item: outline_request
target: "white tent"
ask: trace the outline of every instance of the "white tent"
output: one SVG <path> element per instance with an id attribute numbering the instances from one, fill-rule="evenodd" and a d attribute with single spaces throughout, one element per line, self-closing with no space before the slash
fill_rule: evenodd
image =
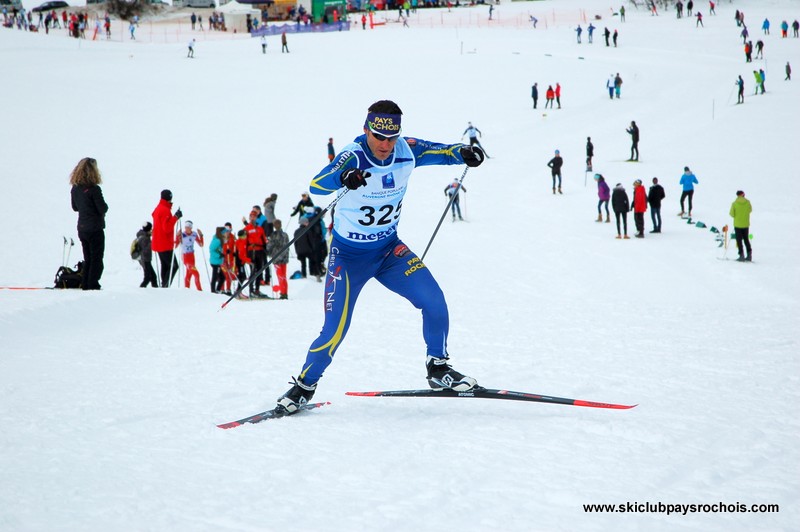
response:
<path id="1" fill-rule="evenodd" d="M 248 4 L 242 4 L 233 0 L 218 8 L 216 11 L 223 13 L 225 17 L 226 25 L 228 31 L 236 31 L 240 33 L 247 31 L 246 22 L 246 17 L 249 13 L 252 19 L 256 19 L 260 18 L 261 12 Z"/>

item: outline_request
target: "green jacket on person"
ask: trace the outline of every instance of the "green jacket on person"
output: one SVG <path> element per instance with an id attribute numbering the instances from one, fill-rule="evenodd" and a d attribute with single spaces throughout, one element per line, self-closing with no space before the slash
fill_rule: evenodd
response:
<path id="1" fill-rule="evenodd" d="M 738 196 L 732 204 L 730 211 L 730 215 L 734 220 L 734 228 L 745 228 L 750 227 L 750 215 L 752 211 L 752 207 L 750 201 L 743 196 Z"/>

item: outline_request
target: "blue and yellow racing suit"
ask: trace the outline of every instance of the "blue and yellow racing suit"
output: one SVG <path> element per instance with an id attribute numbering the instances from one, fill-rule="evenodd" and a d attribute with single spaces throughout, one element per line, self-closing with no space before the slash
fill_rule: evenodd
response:
<path id="1" fill-rule="evenodd" d="M 324 292 L 324 325 L 318 338 L 311 344 L 300 377 L 305 384 L 312 385 L 320 379 L 347 333 L 357 298 L 367 281 L 373 277 L 390 290 L 404 297 L 422 312 L 424 340 L 427 346 L 427 356 L 445 357 L 449 323 L 446 301 L 438 284 L 422 262 L 398 237 L 397 230 L 403 199 L 412 170 L 417 166 L 465 164 L 459 152 L 463 144 L 441 144 L 408 137 L 399 138 L 390 157 L 380 162 L 371 153 L 364 134 L 343 148 L 342 152 L 310 182 L 311 194 L 326 195 L 341 189 L 341 173 L 352 167 L 370 173 L 366 186 L 348 192 L 336 204 Z"/>

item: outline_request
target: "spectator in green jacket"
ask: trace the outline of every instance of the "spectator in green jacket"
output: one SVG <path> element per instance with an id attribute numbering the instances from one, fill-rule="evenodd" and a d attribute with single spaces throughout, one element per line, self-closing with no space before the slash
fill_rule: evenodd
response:
<path id="1" fill-rule="evenodd" d="M 751 245 L 749 239 L 750 215 L 752 211 L 752 207 L 750 201 L 745 198 L 745 193 L 740 190 L 736 192 L 737 197 L 732 204 L 730 211 L 730 216 L 733 217 L 733 223 L 739 257 L 736 261 L 743 262 L 752 260 L 752 254 Z M 743 251 L 746 249 L 746 257 Z"/>

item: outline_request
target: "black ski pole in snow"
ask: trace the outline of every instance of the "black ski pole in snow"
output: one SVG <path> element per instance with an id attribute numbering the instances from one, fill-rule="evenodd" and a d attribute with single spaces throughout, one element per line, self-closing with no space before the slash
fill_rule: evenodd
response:
<path id="1" fill-rule="evenodd" d="M 278 257 L 290 249 L 292 245 L 324 217 L 327 212 L 334 207 L 349 190 L 343 187 L 336 197 L 328 206 L 313 217 L 302 231 L 293 238 L 281 249 L 273 255 L 272 259 L 268 260 L 263 266 L 256 271 L 252 272 L 248 280 L 237 289 L 221 306 L 220 310 L 224 309 L 233 299 L 235 299 L 263 273 L 274 261 Z"/>
<path id="2" fill-rule="evenodd" d="M 427 245 L 420 260 L 423 261 L 445 218 L 448 212 L 459 193 L 461 189 L 463 181 L 469 169 L 469 166 L 467 166 L 458 181 L 457 187 L 455 191 L 450 197 L 450 199 Z"/>

